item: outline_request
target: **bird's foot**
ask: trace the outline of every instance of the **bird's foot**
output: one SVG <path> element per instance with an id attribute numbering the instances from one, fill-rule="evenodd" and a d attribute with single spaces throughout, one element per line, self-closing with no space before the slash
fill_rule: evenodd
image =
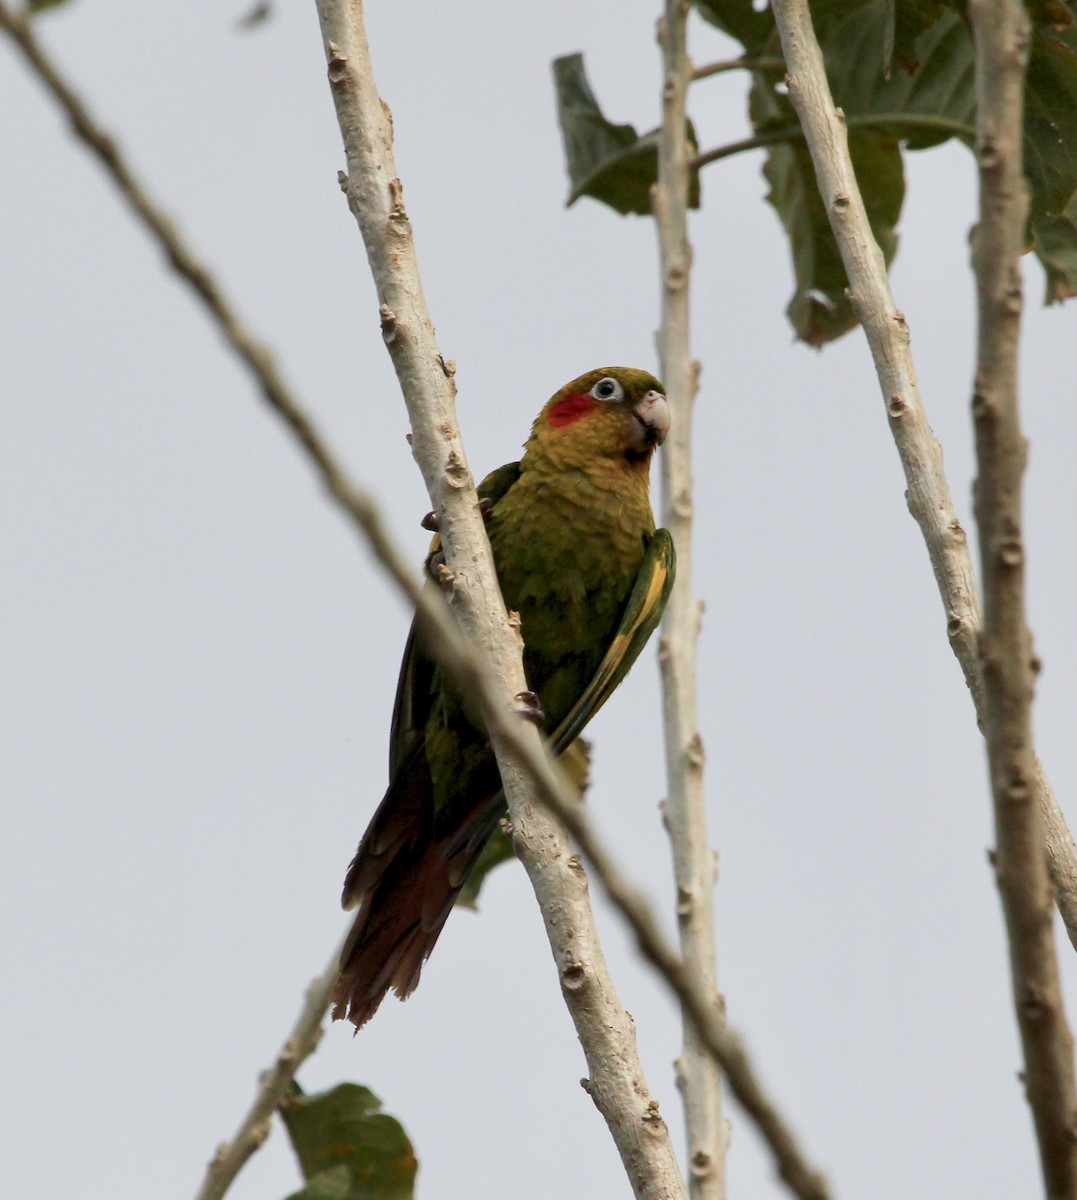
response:
<path id="1" fill-rule="evenodd" d="M 537 696 L 533 691 L 524 691 L 517 694 L 514 698 L 519 706 L 518 710 L 521 716 L 542 728 L 545 723 L 545 715 L 542 709 Z"/>
<path id="2" fill-rule="evenodd" d="M 422 528 L 432 532 L 440 532 L 440 521 L 436 511 L 432 510 L 423 517 L 420 523 Z M 484 497 L 479 499 L 478 506 L 480 514 L 485 524 L 489 521 L 494 505 L 491 499 Z"/>

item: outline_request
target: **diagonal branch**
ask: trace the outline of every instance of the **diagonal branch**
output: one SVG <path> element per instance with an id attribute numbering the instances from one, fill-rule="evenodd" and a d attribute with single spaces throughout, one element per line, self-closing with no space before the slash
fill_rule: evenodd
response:
<path id="1" fill-rule="evenodd" d="M 931 430 L 920 396 L 905 318 L 894 302 L 882 254 L 872 234 L 849 155 L 844 115 L 833 104 L 818 43 L 813 32 L 806 0 L 774 0 L 773 7 L 789 71 L 789 94 L 803 126 L 815 168 L 818 185 L 850 284 L 849 297 L 871 349 L 890 426 L 906 478 L 908 506 L 923 535 L 946 615 L 948 637 L 972 696 L 979 726 L 984 727 L 986 709 L 978 646 L 981 617 L 974 573 L 965 534 L 958 519 L 943 468 L 941 450 Z M 1072 943 L 1077 949 L 1077 849 L 1039 760 L 1035 761 L 1034 790 L 1044 816 L 1045 846 L 1056 902 Z"/>
<path id="2" fill-rule="evenodd" d="M 673 854 L 680 947 L 684 965 L 710 997 L 710 1007 L 721 1017 L 725 1005 L 717 990 L 713 895 L 716 869 L 708 838 L 703 780 L 704 751 L 697 718 L 696 662 L 701 609 L 692 592 L 693 482 L 691 464 L 691 423 L 699 366 L 691 361 L 689 334 L 689 289 L 691 254 L 687 226 L 690 174 L 690 150 L 686 134 L 686 90 L 691 71 L 686 44 L 688 0 L 667 0 L 658 30 L 663 62 L 662 119 L 658 140 L 658 179 L 651 196 L 659 244 L 661 280 L 661 325 L 658 335 L 660 370 L 672 412 L 671 430 L 661 455 L 662 523 L 670 530 L 678 551 L 677 577 L 663 618 L 659 651 L 662 678 L 668 798 L 663 811 Z M 702 1045 L 697 1027 L 684 1012 L 683 1046 L 675 1068 L 686 1115 L 691 1200 L 724 1199 L 728 1125 L 723 1115 L 718 1066 Z"/>
<path id="3" fill-rule="evenodd" d="M 300 1014 L 280 1050 L 273 1066 L 262 1078 L 256 1097 L 231 1141 L 221 1145 L 209 1165 L 205 1179 L 195 1200 L 220 1200 L 246 1162 L 261 1146 L 269 1135 L 271 1118 L 286 1094 L 298 1068 L 317 1048 L 322 1036 L 321 1023 L 326 1013 L 338 974 L 337 965 L 343 940 L 335 948 L 324 971 L 309 985 Z"/>
<path id="4" fill-rule="evenodd" d="M 574 868 L 566 832 L 546 808 L 531 801 L 530 773 L 520 766 L 518 748 L 551 775 L 537 728 L 515 719 L 512 739 L 507 738 L 507 714 L 528 686 L 523 672 L 518 624 L 510 622 L 504 606 L 455 417 L 452 369 L 439 354 L 425 305 L 410 227 L 393 158 L 391 119 L 376 90 L 363 23 L 362 0 L 319 0 L 318 8 L 332 92 L 347 158 L 348 178 L 341 181 L 362 234 L 379 299 L 383 334 L 401 385 L 413 429 L 413 449 L 436 510 L 451 578 L 450 600 L 468 640 L 478 648 L 498 684 L 483 712 L 498 762 L 514 830 L 514 844 L 535 889 L 561 979 L 562 989 L 591 1071 L 588 1090 L 611 1131 L 635 1195 L 642 1200 L 683 1196 L 684 1188 L 667 1129 L 648 1090 L 636 1048 L 633 1023 L 619 1001 L 600 946 L 582 872 Z"/>
<path id="5" fill-rule="evenodd" d="M 984 593 L 984 624 L 980 639 L 985 705 L 984 729 L 994 804 L 997 845 L 995 871 L 1007 928 L 1015 1010 L 1023 1047 L 1025 1089 L 1035 1125 L 1046 1192 L 1051 1197 L 1077 1197 L 1077 1084 L 1074 1076 L 1073 1041 L 1064 1012 L 1054 942 L 1050 888 L 1043 852 L 1043 817 L 1032 796 L 1037 766 L 1032 734 L 1031 709 L 1037 666 L 1026 621 L 1022 489 L 1027 450 L 1019 419 L 1017 377 L 1022 295 L 1020 267 L 1028 210 L 1028 191 L 1022 161 L 1024 87 L 1030 39 L 1030 21 L 1021 0 L 973 0 L 968 7 L 976 49 L 977 155 L 980 179 L 980 215 L 972 235 L 972 260 L 977 283 L 979 327 L 975 391 L 972 402 L 978 469 L 974 493 Z"/>
<path id="6" fill-rule="evenodd" d="M 29 24 L 0 1 L 0 26 L 23 51 L 28 63 L 68 115 L 78 136 L 92 149 L 129 204 L 139 212 L 178 273 L 204 297 L 214 298 L 206 305 L 228 342 L 239 354 L 268 403 L 296 437 L 330 495 L 427 626 L 429 643 L 463 690 L 475 694 L 493 736 L 510 749 L 535 784 L 537 794 L 573 833 L 611 898 L 632 927 L 643 951 L 700 1027 L 704 1043 L 723 1066 L 734 1093 L 756 1123 L 772 1151 L 780 1173 L 801 1200 L 826 1200 L 827 1192 L 821 1177 L 805 1160 L 780 1114 L 761 1086 L 738 1039 L 718 1021 L 708 999 L 682 969 L 675 951 L 666 943 L 646 902 L 616 871 L 584 819 L 575 795 L 530 735 L 531 728 L 504 705 L 502 695 L 463 638 L 440 593 L 420 587 L 411 568 L 387 536 L 373 497 L 351 480 L 273 364 L 270 355 L 239 318 L 218 285 L 142 189 L 111 137 L 99 126 L 38 45 Z M 574 855 L 555 830 L 556 868 L 566 863 L 572 876 L 582 876 Z M 308 997 L 303 1016 L 318 1024 L 328 1002 L 320 987 Z M 665 1127 L 648 1101 L 643 1118 L 644 1140 L 661 1135 Z M 569 959 L 562 980 L 566 993 L 577 983 L 577 969 L 594 967 Z M 298 1062 L 284 1054 L 277 1066 L 294 1070 Z M 684 1195 L 679 1175 L 666 1196 Z M 232 1140 L 237 1147 L 250 1141 L 244 1132 Z M 240 1130 L 259 1124 L 249 1113 Z"/>

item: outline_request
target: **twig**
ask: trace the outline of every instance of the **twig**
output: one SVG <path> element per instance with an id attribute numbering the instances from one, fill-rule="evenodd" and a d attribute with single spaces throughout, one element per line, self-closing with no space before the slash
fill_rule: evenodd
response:
<path id="1" fill-rule="evenodd" d="M 1030 720 L 1036 668 L 1025 609 L 1022 483 L 1028 449 L 1018 419 L 1017 375 L 1022 295 L 1020 264 L 1029 205 L 1022 153 L 1025 78 L 1031 28 L 1022 0 L 971 0 L 968 11 L 976 49 L 977 145 L 980 185 L 980 215 L 972 237 L 972 261 L 977 283 L 979 325 L 977 366 L 972 404 L 978 468 L 974 493 L 984 595 L 984 623 L 979 642 L 985 697 L 984 729 L 994 804 L 997 845 L 994 864 L 1007 929 L 1015 1010 L 1023 1047 L 1025 1088 L 1036 1131 L 1047 1197 L 1077 1197 L 1077 1084 L 1074 1077 L 1073 1040 L 1066 1021 L 1054 945 L 1050 889 L 1043 851 L 1042 816 L 1032 797 L 1036 763 Z"/>
<path id="2" fill-rule="evenodd" d="M 363 536 L 372 552 L 428 625 L 429 643 L 463 690 L 474 693 L 493 733 L 515 752 L 535 780 L 538 793 L 587 843 L 597 875 L 604 880 L 609 861 L 579 821 L 575 793 L 528 736 L 529 725 L 514 719 L 495 694 L 486 674 L 465 642 L 439 593 L 418 587 L 415 575 L 386 535 L 374 500 L 347 476 L 297 400 L 273 368 L 270 358 L 222 299 L 219 285 L 209 280 L 207 289 L 219 302 L 208 306 L 232 347 L 253 346 L 258 352 L 241 355 L 268 402 L 296 435 L 331 496 Z M 785 1177 L 798 1181 L 794 1189 L 803 1200 L 825 1200 L 825 1189 L 805 1161 L 755 1077 L 734 1035 L 705 1023 L 702 1027 L 706 1044 L 723 1062 L 733 1090 L 759 1125 Z M 109 145 L 113 153 L 97 155 L 133 207 L 140 202 L 130 193 L 132 174 L 107 137 L 38 47 L 28 26 L 0 1 L 0 25 L 26 52 L 27 60 L 68 113 L 78 133 L 90 146 Z M 678 964 L 677 955 L 665 944 L 652 917 L 642 924 L 633 906 L 640 898 L 628 885 L 611 877 L 607 891 L 629 919 L 642 946 L 651 945 L 651 962 Z M 166 222 L 147 221 L 173 262 L 195 262 L 194 257 Z M 678 977 L 664 972 L 662 976 L 697 1020 L 708 1022 L 706 1002 Z M 562 972 L 563 988 L 586 991 L 595 965 L 567 957 Z M 570 848 L 556 835 L 552 841 L 559 864 L 567 861 L 572 874 L 580 875 Z M 648 1101 L 643 1121 L 645 1139 L 664 1127 Z M 210 280 L 200 265 L 194 272 L 180 272 L 202 294 L 198 279 Z M 668 1196 L 684 1194 L 679 1180 Z M 143 198 L 149 212 L 160 211 Z"/>
<path id="3" fill-rule="evenodd" d="M 663 617 L 659 651 L 662 678 L 668 797 L 664 810 L 673 856 L 680 949 L 685 969 L 701 984 L 715 1013 L 722 1014 L 725 1006 L 717 990 L 713 903 L 715 860 L 709 847 L 703 781 L 704 752 L 697 719 L 696 661 L 701 609 L 692 592 L 693 486 L 691 464 L 692 409 L 697 387 L 698 365 L 691 361 L 689 334 L 689 289 L 691 254 L 687 226 L 690 175 L 686 120 L 686 91 L 691 69 L 686 46 L 687 0 L 667 0 L 658 33 L 663 62 L 662 119 L 658 141 L 658 179 L 651 196 L 659 243 L 661 283 L 661 325 L 658 335 L 660 370 L 672 412 L 671 429 L 661 457 L 662 523 L 670 530 L 677 548 L 677 578 Z M 728 1125 L 723 1116 L 718 1064 L 702 1045 L 696 1024 L 684 1013 L 683 1048 L 675 1068 L 686 1117 L 690 1193 L 694 1200 L 724 1199 Z"/>
<path id="4" fill-rule="evenodd" d="M 774 0 L 773 8 L 789 70 L 789 95 L 803 125 L 822 197 L 850 284 L 848 295 L 867 338 L 872 353 L 890 426 L 906 478 L 908 506 L 922 533 L 946 613 L 948 639 L 970 690 L 981 729 L 985 719 L 985 704 L 978 645 L 981 618 L 972 563 L 965 535 L 955 511 L 943 468 L 941 450 L 931 430 L 920 397 L 905 318 L 894 302 L 882 254 L 872 234 L 849 155 L 844 117 L 834 106 L 805 0 Z M 1046 853 L 1057 904 L 1072 943 L 1077 949 L 1077 849 L 1038 759 L 1034 771 L 1035 795 L 1044 813 Z"/>
<path id="5" fill-rule="evenodd" d="M 30 21 L 0 0 L 0 27 L 21 51 L 30 66 L 67 114 L 75 133 L 99 160 L 135 215 L 160 245 L 171 268 L 189 283 L 210 311 L 226 341 L 245 363 L 257 380 L 266 400 L 284 416 L 289 404 L 288 391 L 277 371 L 269 350 L 245 328 L 209 270 L 191 251 L 162 209 L 153 202 L 139 181 L 113 138 L 104 131 L 47 56 L 37 40 Z M 304 431 L 296 427 L 294 415 L 287 418 L 303 441 L 308 441 Z"/>
<path id="6" fill-rule="evenodd" d="M 971 142 L 975 131 L 965 122 L 938 117 L 924 117 L 903 113 L 891 115 L 885 114 L 854 115 L 844 118 L 846 128 L 888 130 L 899 122 L 907 136 L 917 129 L 943 136 L 952 136 Z M 777 144 L 803 143 L 806 135 L 799 124 L 764 130 L 752 136 L 719 146 L 696 155 L 690 162 L 690 166 L 697 170 L 709 164 L 740 153 Z"/>
<path id="7" fill-rule="evenodd" d="M 221 1145 L 209 1165 L 205 1179 L 195 1200 L 220 1200 L 244 1164 L 261 1146 L 269 1135 L 271 1118 L 288 1091 L 290 1084 L 302 1062 L 314 1052 L 322 1036 L 321 1024 L 329 1005 L 332 991 L 338 975 L 338 961 L 343 939 L 337 946 L 323 973 L 311 982 L 297 1020 L 282 1047 L 272 1068 L 264 1074 L 255 1099 L 231 1141 Z"/>
<path id="8" fill-rule="evenodd" d="M 688 78 L 690 83 L 735 70 L 766 70 L 784 72 L 785 64 L 783 58 L 772 56 L 754 56 L 745 54 L 736 58 L 717 61 L 691 70 Z"/>
<path id="9" fill-rule="evenodd" d="M 507 725 L 511 698 L 527 691 L 519 631 L 506 614 L 455 417 L 451 369 L 438 352 L 423 296 L 410 228 L 393 159 L 390 117 L 376 90 L 364 28 L 362 0 L 319 0 L 318 8 L 332 92 L 346 152 L 348 176 L 341 181 L 363 236 L 380 303 L 383 333 L 409 410 L 414 437 L 413 448 L 435 507 L 452 578 L 451 601 L 468 639 L 480 649 L 497 685 L 483 711 L 499 765 L 513 826 L 515 846 L 535 889 L 560 974 L 563 991 L 591 1072 L 588 1089 L 611 1132 L 636 1197 L 649 1200 L 684 1195 L 684 1187 L 667 1129 L 649 1092 L 638 1056 L 632 1022 L 617 997 L 600 947 L 583 874 L 570 865 L 572 855 L 563 828 L 543 806 L 532 803 L 529 773 L 520 764 L 520 752 L 553 779 L 537 729 L 514 717 L 511 739 Z"/>

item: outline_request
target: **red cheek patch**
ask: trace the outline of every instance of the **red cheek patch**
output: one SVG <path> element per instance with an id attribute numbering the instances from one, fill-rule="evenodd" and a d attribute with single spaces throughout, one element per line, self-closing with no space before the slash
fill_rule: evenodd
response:
<path id="1" fill-rule="evenodd" d="M 576 393 L 568 396 L 559 401 L 550 411 L 548 418 L 549 425 L 557 429 L 574 423 L 595 407 L 596 401 L 587 393 Z"/>

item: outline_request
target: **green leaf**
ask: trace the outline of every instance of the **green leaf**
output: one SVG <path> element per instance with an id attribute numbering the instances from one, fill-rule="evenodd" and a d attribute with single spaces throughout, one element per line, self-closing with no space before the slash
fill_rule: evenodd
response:
<path id="1" fill-rule="evenodd" d="M 908 74 L 915 74 L 920 64 L 919 37 L 943 15 L 946 6 L 943 0 L 904 0 L 900 3 L 890 0 L 888 19 L 893 21 L 893 49 L 886 65 L 895 64 Z"/>
<path id="2" fill-rule="evenodd" d="M 747 54 L 757 54 L 767 45 L 774 30 L 774 20 L 769 5 L 760 11 L 756 10 L 751 0 L 693 0 L 694 7 L 705 20 L 741 42 Z"/>
<path id="3" fill-rule="evenodd" d="M 774 146 L 763 169 L 770 188 L 767 198 L 777 212 L 787 232 L 793 255 L 796 289 L 786 311 L 798 338 L 816 347 L 838 338 L 858 323 L 846 294 L 847 279 L 818 189 L 811 160 L 805 145 Z M 896 226 L 904 193 L 903 163 L 897 141 L 881 135 L 851 132 L 850 150 L 871 224 L 888 264 L 897 247 Z"/>
<path id="4" fill-rule="evenodd" d="M 947 12 L 914 39 L 919 65 L 914 75 L 899 69 L 886 78 L 881 67 L 883 46 L 886 35 L 886 0 L 870 0 L 854 6 L 835 2 L 820 5 L 820 37 L 835 103 L 843 109 L 850 127 L 884 130 L 914 149 L 937 145 L 956 135 L 971 145 L 975 137 L 974 65 L 968 29 L 955 13 Z"/>
<path id="5" fill-rule="evenodd" d="M 279 1109 L 307 1185 L 288 1200 L 412 1200 L 417 1164 L 411 1143 L 398 1120 L 380 1111 L 381 1103 L 371 1090 L 353 1083 L 341 1084 L 326 1093 L 307 1095 L 296 1085 Z"/>
<path id="6" fill-rule="evenodd" d="M 456 901 L 456 905 L 477 911 L 478 896 L 487 876 L 492 869 L 515 856 L 511 839 L 500 825 L 496 829 L 481 853 L 476 865 L 466 881 Z M 591 744 L 587 739 L 580 737 L 570 744 L 559 758 L 560 765 L 582 798 L 589 782 Z"/>
<path id="7" fill-rule="evenodd" d="M 1077 294 L 1077 197 L 1075 197 L 1061 214 L 1033 218 L 1032 225 L 1036 253 L 1046 272 L 1045 304 L 1058 303 Z"/>
<path id="8" fill-rule="evenodd" d="M 486 877 L 493 868 L 515 857 L 512 841 L 502 828 L 498 826 L 482 851 L 475 866 L 469 875 L 456 900 L 457 906 L 477 910 L 478 896 Z"/>
<path id="9" fill-rule="evenodd" d="M 631 124 L 612 124 L 603 115 L 587 79 L 582 55 L 574 54 L 556 59 L 553 64 L 558 112 L 570 183 L 569 206 L 582 196 L 591 196 L 622 214 L 650 215 L 650 190 L 657 178 L 657 130 L 640 136 Z M 698 176 L 693 176 L 690 203 L 693 208 L 699 208 Z M 692 153 L 697 148 L 689 126 Z"/>
<path id="10" fill-rule="evenodd" d="M 1072 26 L 1060 33 L 1042 26 L 1034 28 L 1026 84 L 1025 115 L 1025 170 L 1031 186 L 1031 212 L 1034 220 L 1046 214 L 1058 215 L 1066 208 L 1077 190 L 1077 29 Z"/>
<path id="11" fill-rule="evenodd" d="M 67 2 L 67 0 L 26 0 L 26 7 L 29 12 L 33 13 L 57 7 Z"/>
<path id="12" fill-rule="evenodd" d="M 955 137 L 972 148 L 975 141 L 975 64 L 973 42 L 962 11 L 940 0 L 814 0 L 811 10 L 835 102 L 845 114 L 858 179 L 870 219 L 889 263 L 896 244 L 895 228 L 905 188 L 898 147 L 924 149 Z M 1030 240 L 1047 273 L 1048 297 L 1055 301 L 1074 294 L 1077 283 L 1076 213 L 1070 206 L 1077 192 L 1077 25 L 1055 0 L 1045 0 L 1034 11 L 1052 18 L 1034 27 L 1026 94 L 1025 163 L 1030 186 Z M 778 211 L 790 239 L 797 284 L 788 312 L 798 336 L 816 345 L 838 336 L 852 326 L 852 313 L 843 296 L 844 280 L 821 205 L 813 196 L 814 182 L 792 107 L 776 74 L 755 71 L 748 106 L 756 134 L 784 139 L 769 149 L 764 172 L 770 186 L 770 201 Z M 773 30 L 764 44 L 751 49 L 769 56 L 781 54 L 777 33 Z M 891 45 L 899 70 L 885 71 Z"/>
<path id="13" fill-rule="evenodd" d="M 351 1193 L 351 1177 L 347 1167 L 342 1164 L 319 1172 L 312 1176 L 303 1188 L 289 1195 L 285 1200 L 349 1200 Z"/>

